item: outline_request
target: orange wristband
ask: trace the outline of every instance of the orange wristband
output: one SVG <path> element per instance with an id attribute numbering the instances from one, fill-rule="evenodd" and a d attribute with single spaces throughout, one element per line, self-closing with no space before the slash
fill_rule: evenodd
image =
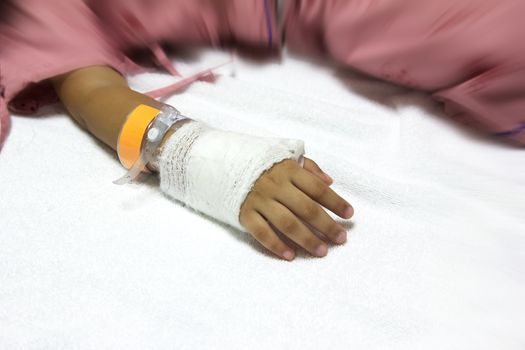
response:
<path id="1" fill-rule="evenodd" d="M 139 157 L 141 152 L 144 136 L 153 119 L 159 114 L 160 110 L 147 105 L 141 104 L 134 109 L 128 116 L 122 128 L 118 138 L 117 147 L 117 151 L 120 162 L 125 168 L 130 169 Z"/>

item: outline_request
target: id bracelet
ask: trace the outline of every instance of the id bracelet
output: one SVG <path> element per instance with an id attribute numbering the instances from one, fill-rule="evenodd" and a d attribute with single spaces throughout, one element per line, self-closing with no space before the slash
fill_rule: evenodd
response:
<path id="1" fill-rule="evenodd" d="M 147 105 L 141 104 L 134 109 L 129 115 L 124 124 L 119 135 L 117 146 L 117 151 L 119 159 L 123 166 L 128 169 L 127 173 L 112 182 L 119 185 L 129 183 L 135 179 L 143 172 L 149 172 L 148 165 L 152 166 L 156 166 L 158 149 L 167 131 L 177 122 L 188 118 L 181 114 L 178 110 L 171 106 L 165 104 L 159 109 Z"/>

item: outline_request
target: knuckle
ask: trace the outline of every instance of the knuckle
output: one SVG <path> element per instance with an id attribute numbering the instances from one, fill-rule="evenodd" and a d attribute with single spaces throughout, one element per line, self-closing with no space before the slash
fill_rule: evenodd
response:
<path id="1" fill-rule="evenodd" d="M 288 216 L 283 216 L 283 217 L 279 219 L 279 224 L 282 229 L 286 232 L 295 232 L 298 228 L 298 222 L 292 218 Z"/>
<path id="2" fill-rule="evenodd" d="M 297 167 L 297 162 L 293 160 L 289 159 L 286 159 L 278 163 L 271 169 L 269 173 L 277 179 L 280 180 L 289 178 L 291 174 L 295 174 L 298 168 Z"/>
<path id="3" fill-rule="evenodd" d="M 282 163 L 284 162 L 278 162 L 276 163 L 275 163 L 268 169 L 262 174 L 267 175 L 278 173 L 281 172 L 283 166 Z"/>
<path id="4" fill-rule="evenodd" d="M 314 182 L 313 189 L 312 187 L 312 192 L 315 197 L 320 197 L 324 196 L 327 192 L 328 187 L 324 184 L 320 182 Z"/>
<path id="5" fill-rule="evenodd" d="M 257 195 L 252 194 L 252 192 L 250 192 L 243 201 L 240 208 L 240 213 L 241 217 L 244 215 L 248 214 L 253 208 L 253 202 L 257 199 Z"/>
<path id="6" fill-rule="evenodd" d="M 319 239 L 312 234 L 304 239 L 304 247 L 309 250 L 315 250 L 315 248 L 319 245 L 320 241 Z"/>
<path id="7" fill-rule="evenodd" d="M 344 200 L 340 199 L 338 201 L 337 199 L 336 210 L 338 210 L 340 212 L 344 211 L 348 206 L 348 205 Z"/>
<path id="8" fill-rule="evenodd" d="M 304 218 L 307 220 L 311 220 L 316 218 L 319 214 L 319 209 L 318 205 L 313 202 L 309 201 L 311 202 L 306 202 L 304 205 Z"/>
<path id="9" fill-rule="evenodd" d="M 275 178 L 276 178 L 275 174 L 267 173 L 262 176 L 261 177 L 258 182 L 259 188 L 267 191 L 270 189 L 274 188 L 274 187 L 277 183 Z"/>
<path id="10" fill-rule="evenodd" d="M 288 171 L 296 168 L 296 163 L 295 161 L 290 159 L 287 159 L 281 162 L 282 165 L 280 166 L 284 169 L 288 170 Z"/>
<path id="11" fill-rule="evenodd" d="M 267 185 L 268 187 L 275 188 L 275 186 L 279 186 L 281 182 L 281 178 L 283 178 L 277 174 L 271 173 L 273 174 L 268 174 L 267 178 L 266 176 Z"/>
<path id="12" fill-rule="evenodd" d="M 251 230 L 252 237 L 253 236 L 257 240 L 260 242 L 264 242 L 268 240 L 270 236 L 270 232 L 268 232 L 268 230 L 263 227 L 256 227 Z"/>
<path id="13" fill-rule="evenodd" d="M 242 226 L 247 227 L 249 223 L 249 217 L 247 214 L 249 211 L 246 204 L 244 203 L 241 207 L 239 215 L 239 222 L 240 222 Z"/>
<path id="14" fill-rule="evenodd" d="M 289 175 L 295 171 L 295 165 L 293 161 L 288 160 L 277 164 L 279 166 L 275 166 L 268 171 L 265 176 L 269 184 L 277 185 L 281 185 L 283 182 L 289 178 Z"/>
<path id="15" fill-rule="evenodd" d="M 338 234 L 342 229 L 336 222 L 332 220 L 332 221 L 329 227 L 328 234 L 331 234 L 329 235 L 334 236 Z"/>
<path id="16" fill-rule="evenodd" d="M 254 202 L 259 202 L 263 201 L 264 196 L 264 192 L 260 187 L 256 186 L 254 186 L 247 197 L 247 201 Z"/>

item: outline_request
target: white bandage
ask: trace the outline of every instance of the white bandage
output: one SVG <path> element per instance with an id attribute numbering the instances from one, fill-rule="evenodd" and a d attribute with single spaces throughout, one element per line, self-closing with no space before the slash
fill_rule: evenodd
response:
<path id="1" fill-rule="evenodd" d="M 161 152 L 159 160 L 159 168 L 161 183 L 161 190 L 169 196 L 196 210 L 244 231 L 239 221 L 240 208 L 246 197 L 261 174 L 274 164 L 286 159 L 296 160 L 302 165 L 304 150 L 304 142 L 300 140 L 253 136 L 239 133 L 214 129 L 196 120 L 185 124 L 175 131 L 166 142 Z"/>

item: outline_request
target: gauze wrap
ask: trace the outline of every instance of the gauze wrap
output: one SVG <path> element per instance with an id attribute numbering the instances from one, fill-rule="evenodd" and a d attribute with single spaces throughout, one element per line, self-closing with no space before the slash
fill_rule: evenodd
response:
<path id="1" fill-rule="evenodd" d="M 165 143 L 159 157 L 160 186 L 162 191 L 169 196 L 196 210 L 244 231 L 239 221 L 240 208 L 257 179 L 274 164 L 286 159 L 297 160 L 303 166 L 304 142 L 300 140 L 269 137 L 260 137 L 215 129 L 197 121 L 191 121 L 178 128 Z"/>

